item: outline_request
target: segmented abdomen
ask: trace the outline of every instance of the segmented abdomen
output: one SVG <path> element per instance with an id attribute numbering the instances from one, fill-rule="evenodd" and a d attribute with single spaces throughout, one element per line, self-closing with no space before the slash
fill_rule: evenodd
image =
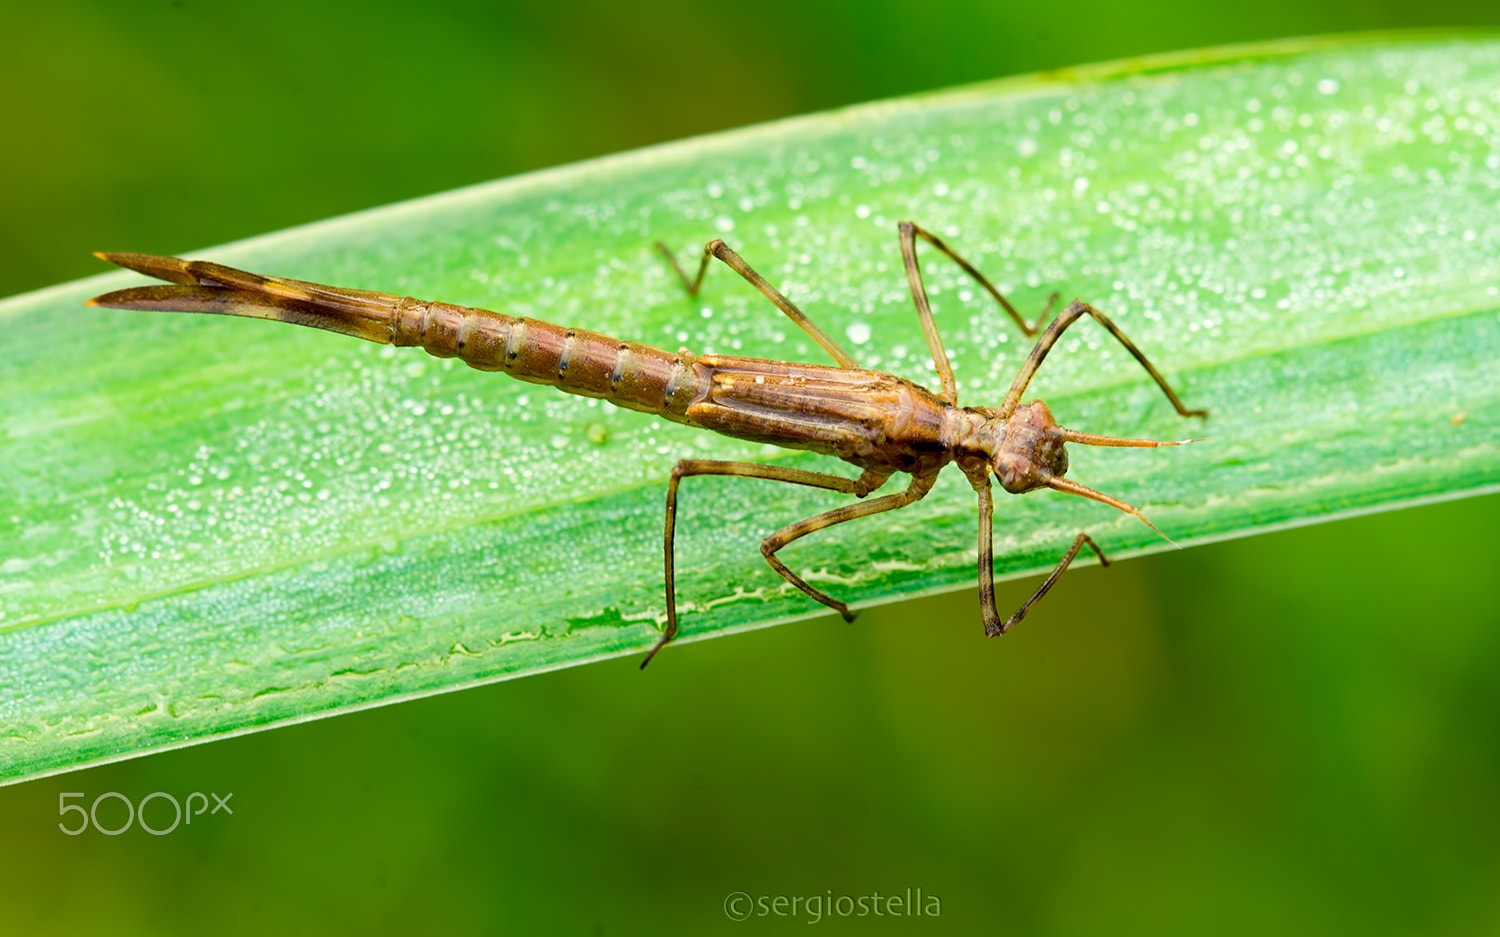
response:
<path id="1" fill-rule="evenodd" d="M 624 408 L 655 413 L 682 423 L 688 406 L 699 396 L 707 375 L 688 353 L 675 354 L 641 343 L 625 341 L 594 332 L 450 304 L 404 298 L 397 304 L 392 321 L 391 344 L 420 347 L 437 357 L 456 357 L 478 370 L 503 372 L 524 381 L 550 385 L 571 393 L 599 398 Z"/>

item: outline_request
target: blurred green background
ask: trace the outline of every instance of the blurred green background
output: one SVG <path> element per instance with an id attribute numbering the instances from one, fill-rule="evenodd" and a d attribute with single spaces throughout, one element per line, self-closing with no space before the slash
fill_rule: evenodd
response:
<path id="1" fill-rule="evenodd" d="M 831 618 L 683 647 L 644 674 L 617 660 L 0 789 L 0 933 L 742 933 L 807 927 L 812 917 L 728 919 L 727 896 L 857 896 L 920 889 L 941 899 L 941 917 L 824 918 L 818 932 L 1058 934 L 1471 934 L 1500 932 L 1500 592 L 1495 555 L 1500 499 L 1493 496 L 1306 528 L 1076 573 L 1005 643 L 982 641 L 973 592 L 870 610 L 852 627 Z M 0 296 L 100 271 L 93 249 L 177 252 L 535 168 L 807 111 L 1017 73 L 1143 53 L 1320 32 L 1500 23 L 1493 2 L 1261 4 L 1208 11 L 1180 0 L 1111 4 L 768 2 L 749 7 L 692 3 L 337 3 L 59 2 L 45 6 L 0 3 Z M 231 808 L 164 837 L 59 833 L 59 792 L 232 794 Z M 1002 585 L 1001 606 L 1020 603 L 1034 582 Z M 106 826 L 124 820 L 118 800 L 99 808 Z"/>

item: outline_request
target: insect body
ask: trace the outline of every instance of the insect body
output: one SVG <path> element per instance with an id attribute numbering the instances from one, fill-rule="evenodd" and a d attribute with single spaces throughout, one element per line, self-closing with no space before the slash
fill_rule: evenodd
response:
<path id="1" fill-rule="evenodd" d="M 776 555 L 785 545 L 822 528 L 909 505 L 928 494 L 944 466 L 956 462 L 978 494 L 981 609 L 987 635 L 1005 634 L 1045 594 L 1086 543 L 1107 564 L 1097 544 L 1081 532 L 1048 578 L 1019 610 L 1002 621 L 993 598 L 991 473 L 1012 494 L 1046 487 L 1094 499 L 1146 520 L 1133 506 L 1067 479 L 1066 442 L 1110 446 L 1154 447 L 1182 442 L 1114 438 L 1059 427 L 1044 402 L 1020 400 L 1043 360 L 1066 328 L 1086 315 L 1098 321 L 1139 361 L 1182 416 L 1203 416 L 1207 411 L 1187 409 L 1148 360 L 1105 315 L 1085 303 L 1074 301 L 1043 332 L 999 408 L 959 407 L 953 372 L 937 331 L 916 258 L 916 239 L 921 237 L 952 259 L 993 296 L 1028 336 L 1037 334 L 992 284 L 937 237 L 910 222 L 900 223 L 901 245 L 911 291 L 942 387 L 940 394 L 888 373 L 865 369 L 719 239 L 708 243 L 695 278 L 690 279 L 660 244 L 689 293 L 697 294 L 710 259 L 717 257 L 755 286 L 835 359 L 834 366 L 668 351 L 591 332 L 473 308 L 253 274 L 208 262 L 126 253 L 99 254 L 105 260 L 171 283 L 109 292 L 88 304 L 118 308 L 241 315 L 308 325 L 382 343 L 419 346 L 436 356 L 459 358 L 479 370 L 496 371 L 729 436 L 834 456 L 863 470 L 857 478 L 776 465 L 696 459 L 678 461 L 668 483 L 664 545 L 667 625 L 642 667 L 677 634 L 673 545 L 679 484 L 685 476 L 720 475 L 754 478 L 826 489 L 865 498 L 899 473 L 912 477 L 904 491 L 846 505 L 785 526 L 763 540 L 762 554 L 777 573 L 812 598 L 852 619 L 849 608 L 791 571 Z"/>

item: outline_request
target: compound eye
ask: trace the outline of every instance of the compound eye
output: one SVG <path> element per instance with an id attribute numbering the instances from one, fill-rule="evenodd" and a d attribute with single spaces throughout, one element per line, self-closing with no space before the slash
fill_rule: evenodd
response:
<path id="1" fill-rule="evenodd" d="M 994 472 L 1002 488 L 1010 494 L 1021 494 L 1046 486 L 1043 473 L 1031 459 L 1011 453 L 1002 453 L 995 459 Z"/>

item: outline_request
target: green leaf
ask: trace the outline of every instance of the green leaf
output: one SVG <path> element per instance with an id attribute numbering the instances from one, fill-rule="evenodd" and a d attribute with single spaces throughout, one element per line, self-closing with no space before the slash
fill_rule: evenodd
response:
<path id="1" fill-rule="evenodd" d="M 197 254 L 261 272 L 494 308 L 666 346 L 821 362 L 821 352 L 736 276 L 716 265 L 699 300 L 688 299 L 650 245 L 660 239 L 690 259 L 708 237 L 723 236 L 867 365 L 933 383 L 900 265 L 894 224 L 908 217 L 937 231 L 1033 314 L 1054 288 L 1107 310 L 1194 405 L 1213 410 L 1206 426 L 1179 419 L 1131 359 L 1092 323 L 1071 330 L 1032 387 L 1066 425 L 1103 434 L 1211 438 L 1182 450 L 1075 449 L 1071 476 L 1138 505 L 1183 545 L 1498 488 L 1500 454 L 1500 40 L 1320 40 L 1194 53 L 1018 79 L 762 126 L 526 176 L 309 226 Z M 619 654 L 640 655 L 659 635 L 663 481 L 682 456 L 760 460 L 827 469 L 828 460 L 718 437 L 403 350 L 257 321 L 81 308 L 85 297 L 141 281 L 118 272 L 0 303 L 0 726 L 0 778 L 11 780 Z M 683 642 L 824 612 L 767 569 L 756 546 L 771 529 L 842 501 L 836 496 L 740 479 L 694 478 L 684 483 L 677 543 Z M 977 508 L 969 485 L 952 471 L 921 505 L 819 533 L 783 553 L 790 566 L 856 606 L 973 583 Z M 1087 529 L 1115 558 L 1168 548 L 1139 522 L 1095 503 L 1046 491 L 997 503 L 997 571 L 1013 577 L 1049 568 L 1076 532 Z M 928 251 L 923 265 L 965 404 L 998 404 L 1030 345 L 954 266 Z M 692 666 L 675 645 L 654 666 Z"/>

